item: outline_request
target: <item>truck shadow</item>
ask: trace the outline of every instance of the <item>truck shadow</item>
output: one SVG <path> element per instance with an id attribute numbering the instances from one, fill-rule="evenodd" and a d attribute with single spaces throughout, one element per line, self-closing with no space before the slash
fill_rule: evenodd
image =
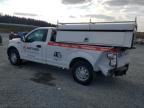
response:
<path id="1" fill-rule="evenodd" d="M 56 81 L 56 76 L 60 76 L 59 77 L 63 75 L 63 76 L 67 76 L 68 74 L 68 72 L 65 72 L 67 71 L 53 66 L 42 64 L 37 63 L 33 62 L 24 62 L 23 64 L 17 67 L 17 68 L 22 69 L 26 69 L 28 71 L 32 73 L 32 78 L 31 76 L 30 80 L 36 83 L 50 86 L 56 86 L 55 79 Z"/>

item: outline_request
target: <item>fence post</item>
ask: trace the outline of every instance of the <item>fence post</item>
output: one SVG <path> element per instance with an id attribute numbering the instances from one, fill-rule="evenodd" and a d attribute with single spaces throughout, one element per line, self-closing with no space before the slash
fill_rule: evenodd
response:
<path id="1" fill-rule="evenodd" d="M 2 36 L 0 34 L 0 45 L 2 45 Z"/>

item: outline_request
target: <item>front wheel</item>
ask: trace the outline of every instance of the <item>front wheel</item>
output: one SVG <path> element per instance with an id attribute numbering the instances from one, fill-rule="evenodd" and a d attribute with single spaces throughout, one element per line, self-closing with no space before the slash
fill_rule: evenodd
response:
<path id="1" fill-rule="evenodd" d="M 93 71 L 92 66 L 88 63 L 84 61 L 79 61 L 75 63 L 74 63 L 71 69 L 72 71 L 73 76 L 74 80 L 81 84 L 86 85 L 90 84 L 92 82 L 93 78 Z"/>
<path id="2" fill-rule="evenodd" d="M 19 54 L 17 50 L 15 49 L 10 49 L 9 53 L 8 54 L 10 62 L 12 65 L 20 65 L 21 63 L 20 55 Z"/>

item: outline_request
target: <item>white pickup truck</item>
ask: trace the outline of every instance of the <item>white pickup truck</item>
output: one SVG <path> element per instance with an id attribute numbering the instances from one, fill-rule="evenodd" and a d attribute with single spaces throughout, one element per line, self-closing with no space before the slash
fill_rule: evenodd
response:
<path id="1" fill-rule="evenodd" d="M 7 51 L 8 57 L 12 65 L 18 65 L 23 61 L 21 60 L 26 60 L 40 63 L 47 64 L 71 70 L 74 80 L 84 85 L 90 84 L 93 78 L 93 73 L 98 71 L 107 76 L 114 76 L 112 75 L 118 76 L 125 75 L 127 71 L 129 66 L 128 55 L 128 49 L 131 49 L 133 46 L 134 35 L 136 31 L 136 22 L 110 22 L 108 23 L 74 23 L 60 24 L 56 27 L 43 27 L 37 28 L 28 33 L 26 36 L 21 39 L 20 38 L 16 38 L 9 41 L 9 45 Z"/>

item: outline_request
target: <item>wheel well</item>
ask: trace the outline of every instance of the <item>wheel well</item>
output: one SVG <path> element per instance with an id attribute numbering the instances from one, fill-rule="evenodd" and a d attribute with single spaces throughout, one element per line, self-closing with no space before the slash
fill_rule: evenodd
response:
<path id="1" fill-rule="evenodd" d="M 93 68 L 92 64 L 87 60 L 83 58 L 79 57 L 78 58 L 74 58 L 71 62 L 69 66 L 70 68 L 74 65 L 73 64 L 79 61 L 87 62 L 89 64 L 91 64 L 89 65 Z"/>
<path id="2" fill-rule="evenodd" d="M 10 50 L 14 49 L 18 51 L 17 48 L 16 48 L 12 46 L 10 47 L 9 47 L 7 51 L 7 55 L 9 55 Z"/>

